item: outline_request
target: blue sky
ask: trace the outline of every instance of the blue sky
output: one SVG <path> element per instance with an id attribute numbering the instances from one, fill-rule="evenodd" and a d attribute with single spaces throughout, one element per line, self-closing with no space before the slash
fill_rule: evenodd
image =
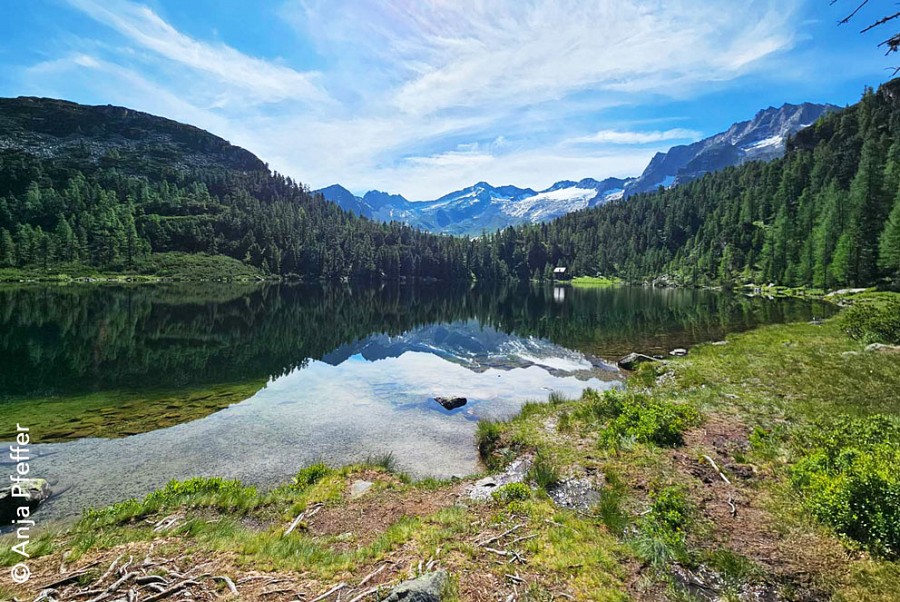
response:
<path id="1" fill-rule="evenodd" d="M 481 180 L 541 189 L 561 179 L 638 175 L 655 152 L 718 132 L 766 107 L 808 101 L 845 105 L 857 100 L 864 86 L 887 80 L 899 57 L 886 57 L 876 44 L 890 32 L 856 33 L 877 16 L 877 8 L 865 9 L 852 24 L 838 27 L 836 22 L 856 4 L 849 0 L 722 1 L 718 0 L 394 0 L 286 0 L 271 2 L 224 0 L 6 0 L 0 4 L 0 96 L 49 96 L 90 104 L 122 105 L 194 124 L 251 150 L 276 169 L 316 189 L 337 182 L 358 193 L 379 188 L 417 200 L 430 199 Z"/>

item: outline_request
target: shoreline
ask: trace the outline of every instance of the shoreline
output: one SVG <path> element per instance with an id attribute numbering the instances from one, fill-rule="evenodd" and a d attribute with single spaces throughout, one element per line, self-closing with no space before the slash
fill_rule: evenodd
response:
<path id="1" fill-rule="evenodd" d="M 802 459 L 793 441 L 824 415 L 832 418 L 900 412 L 890 394 L 900 382 L 900 354 L 867 350 L 841 331 L 839 316 L 818 324 L 797 323 L 767 326 L 728 336 L 724 345 L 701 344 L 691 349 L 687 356 L 635 371 L 612 410 L 604 396 L 526 404 L 513 420 L 479 427 L 478 447 L 495 471 L 517 458 L 531 458 L 524 485 L 507 485 L 485 503 L 468 499 L 466 491 L 479 474 L 456 481 L 412 480 L 391 472 L 391 460 L 341 468 L 308 468 L 269 494 L 201 480 L 152 494 L 141 503 L 126 503 L 89 513 L 67 532 L 40 533 L 33 544 L 46 552 L 34 561 L 36 585 L 59 567 L 61 554 L 68 549 L 69 571 L 93 561 L 104 567 L 116 555 L 157 554 L 188 554 L 190 564 L 211 563 L 239 584 L 241 595 L 254 599 L 265 591 L 239 579 L 258 574 L 291 582 L 291 591 L 317 596 L 341 582 L 357 594 L 365 589 L 357 585 L 372 571 L 380 571 L 367 585 L 389 588 L 427 564 L 449 571 L 460 599 L 479 599 L 484 592 L 520 586 L 574 599 L 624 599 L 624 593 L 642 598 L 678 591 L 703 574 L 722 592 L 776 592 L 788 587 L 810 594 L 888 600 L 900 582 L 897 564 L 862 551 L 813 519 L 790 487 L 789 468 Z M 644 422 L 629 422 L 633 416 L 658 416 L 661 427 L 647 436 Z M 597 502 L 586 510 L 565 505 L 583 494 Z M 160 521 L 173 513 L 180 516 L 170 527 L 154 532 Z M 511 555 L 511 564 L 492 565 L 498 555 L 486 547 Z M 286 535 L 290 523 L 315 508 L 319 509 Z M 857 378 L 865 375 L 870 389 L 858 392 Z M 371 483 L 360 496 L 353 493 L 360 481 Z M 621 436 L 595 438 L 617 428 Z M 824 381 L 829 390 L 816 394 Z"/>

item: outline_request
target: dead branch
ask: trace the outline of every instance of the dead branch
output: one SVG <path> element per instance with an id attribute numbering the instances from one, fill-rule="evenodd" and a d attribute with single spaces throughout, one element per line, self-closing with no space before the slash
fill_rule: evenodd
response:
<path id="1" fill-rule="evenodd" d="M 732 483 L 730 481 L 719 468 L 713 459 L 709 455 L 704 455 L 703 458 L 707 460 L 716 471 L 725 483 L 730 484 Z"/>
<path id="2" fill-rule="evenodd" d="M 386 569 L 389 566 L 386 564 L 384 564 L 378 568 L 367 575 L 362 579 L 358 585 L 359 588 L 363 586 L 370 581 L 376 576 Z"/>
<path id="3" fill-rule="evenodd" d="M 345 582 L 341 582 L 323 594 L 311 600 L 310 602 L 319 602 L 327 598 L 333 594 L 349 586 Z"/>
<path id="4" fill-rule="evenodd" d="M 227 586 L 233 595 L 238 596 L 239 594 L 235 584 L 232 579 L 224 575 L 212 576 L 212 580 L 220 580 L 224 582 Z"/>
<path id="5" fill-rule="evenodd" d="M 376 593 L 380 590 L 380 586 L 377 586 L 364 591 L 348 601 L 349 602 L 358 602 L 372 594 Z"/>
<path id="6" fill-rule="evenodd" d="M 483 547 L 495 542 L 525 526 L 525 523 L 520 523 L 498 535 L 487 540 L 481 543 L 475 544 Z"/>

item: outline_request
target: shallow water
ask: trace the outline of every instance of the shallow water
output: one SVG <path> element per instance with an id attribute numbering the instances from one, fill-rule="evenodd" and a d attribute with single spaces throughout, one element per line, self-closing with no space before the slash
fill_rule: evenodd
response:
<path id="1" fill-rule="evenodd" d="M 562 289 L 540 288 L 435 290 L 403 288 L 353 289 L 222 285 L 206 287 L 37 287 L 0 290 L 0 344 L 4 349 L 0 391 L 12 404 L 31 399 L 37 413 L 48 395 L 77 417 L 79 395 L 165 386 L 167 390 L 257 379 L 267 384 L 246 400 L 206 416 L 119 439 L 88 438 L 35 445 L 32 475 L 49 479 L 55 494 L 38 515 L 45 518 L 74 516 L 84 508 L 140 496 L 170 480 L 196 476 L 223 476 L 265 486 L 285 481 L 304 466 L 319 460 L 338 465 L 392 452 L 399 468 L 418 476 L 466 475 L 479 469 L 472 436 L 478 419 L 509 417 L 527 400 L 545 400 L 552 390 L 576 398 L 586 386 L 600 389 L 616 386 L 622 377 L 609 361 L 629 351 L 661 352 L 760 324 L 826 315 L 828 307 L 802 301 L 767 301 L 693 291 L 655 291 L 648 289 Z M 449 412 L 434 401 L 435 396 L 466 396 L 467 405 Z M 98 420 L 116 420 L 114 401 Z"/>

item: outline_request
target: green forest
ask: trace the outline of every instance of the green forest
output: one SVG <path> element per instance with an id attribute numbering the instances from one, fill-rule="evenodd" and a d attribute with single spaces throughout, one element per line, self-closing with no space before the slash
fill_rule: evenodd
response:
<path id="1" fill-rule="evenodd" d="M 549 224 L 527 227 L 515 233 L 520 256 L 527 257 L 529 271 L 545 270 L 544 253 L 549 253 L 549 264 L 567 265 L 577 274 L 615 275 L 630 280 L 648 280 L 665 275 L 674 283 L 692 285 L 750 282 L 823 288 L 872 285 L 885 278 L 900 278 L 900 80 L 894 80 L 875 91 L 867 89 L 859 103 L 842 111 L 828 114 L 790 140 L 785 158 L 768 163 L 754 162 L 705 176 L 695 182 L 564 216 Z M 506 231 L 492 238 L 492 245 L 501 248 L 514 234 Z M 505 256 L 510 266 L 518 266 L 516 258 Z"/>
<path id="2" fill-rule="evenodd" d="M 573 275 L 606 275 L 639 282 L 659 279 L 677 285 L 761 283 L 822 288 L 871 285 L 900 278 L 900 79 L 866 90 L 858 104 L 826 116 L 791 140 L 785 158 L 767 163 L 754 162 L 705 176 L 694 182 L 563 216 L 553 222 L 506 229 L 471 240 L 425 233 L 398 223 L 380 224 L 342 210 L 288 177 L 275 173 L 253 156 L 201 130 L 143 114 L 113 115 L 58 101 L 23 107 L 7 100 L 0 109 L 18 140 L 26 140 L 42 110 L 59 131 L 38 131 L 33 145 L 0 145 L 0 268 L 32 268 L 51 273 L 82 266 L 113 272 L 153 272 L 158 253 L 226 255 L 266 274 L 312 280 L 392 280 L 396 279 L 491 280 L 549 278 L 553 267 L 566 266 Z M 47 156 L 37 150 L 49 134 L 66 140 L 65 155 Z"/>

